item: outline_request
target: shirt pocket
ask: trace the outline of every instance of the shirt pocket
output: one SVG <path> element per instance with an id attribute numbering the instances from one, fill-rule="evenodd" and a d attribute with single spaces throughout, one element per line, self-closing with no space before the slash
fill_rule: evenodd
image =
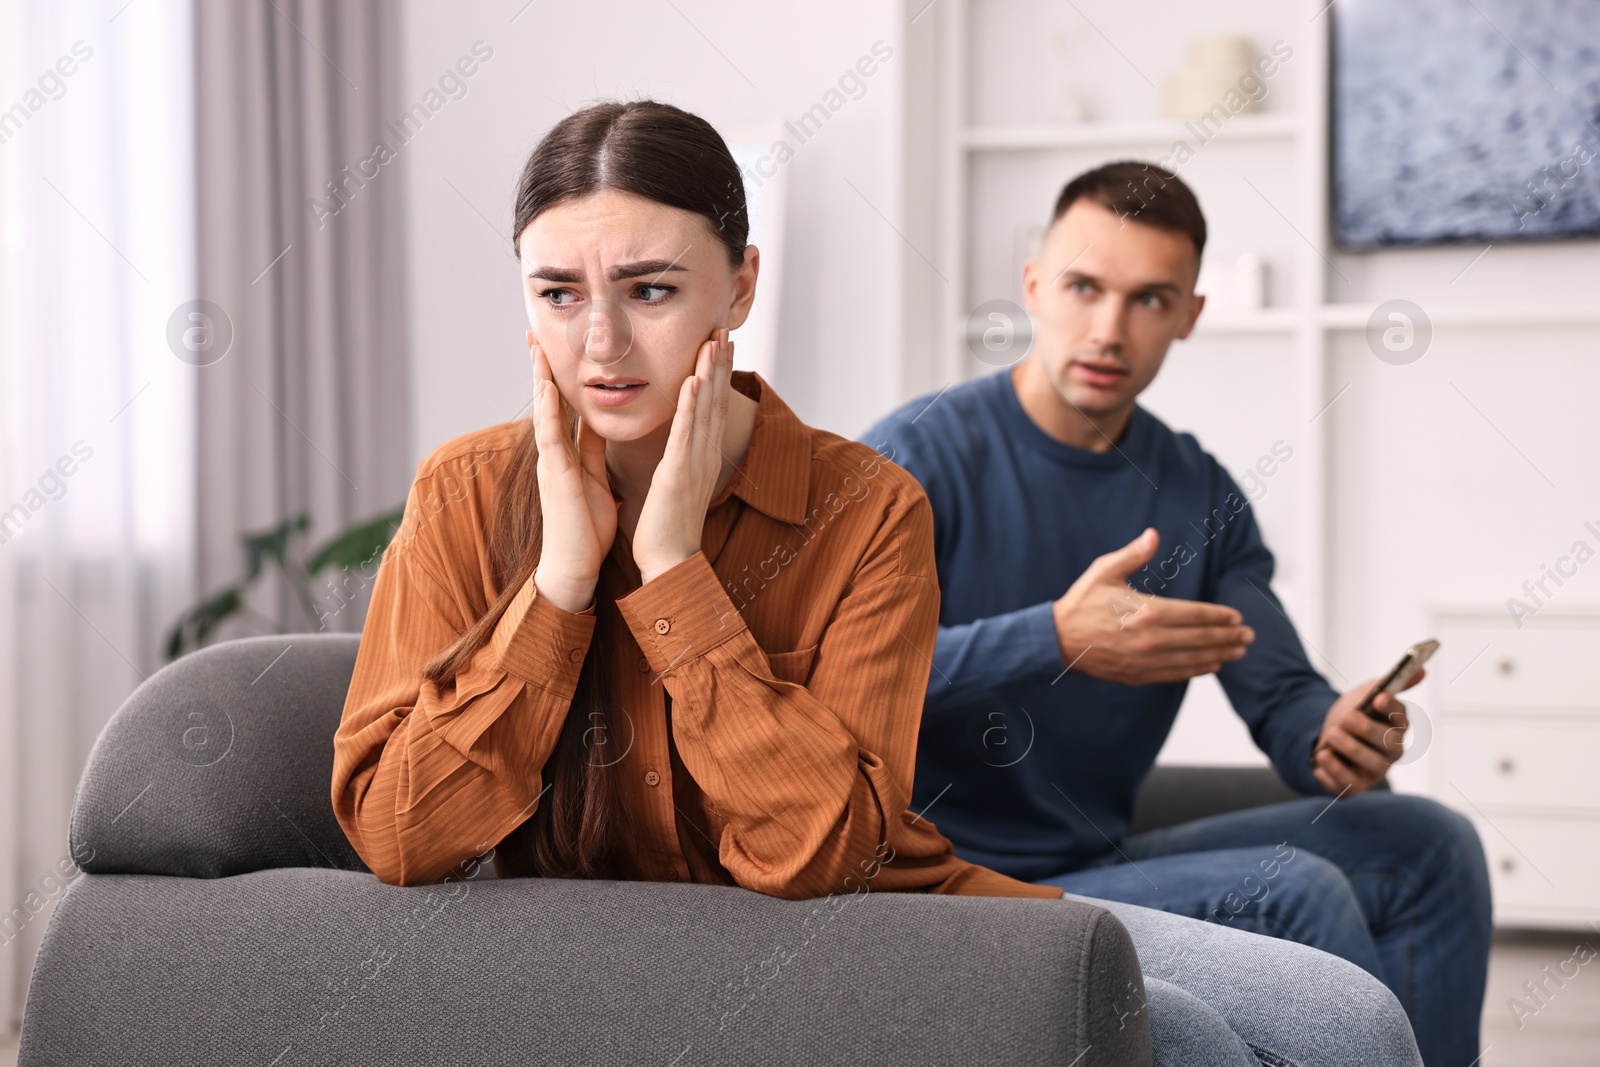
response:
<path id="1" fill-rule="evenodd" d="M 792 651 L 767 654 L 770 669 L 774 677 L 780 680 L 804 686 L 807 682 L 818 645 L 814 644 L 806 648 Z"/>

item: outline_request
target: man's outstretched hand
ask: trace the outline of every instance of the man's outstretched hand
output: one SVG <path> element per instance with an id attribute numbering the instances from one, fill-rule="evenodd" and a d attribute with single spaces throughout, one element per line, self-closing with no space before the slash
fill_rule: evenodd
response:
<path id="1" fill-rule="evenodd" d="M 1151 561 L 1159 544 L 1159 533 L 1150 527 L 1125 547 L 1097 558 L 1053 606 L 1054 622 L 1063 660 L 1071 669 L 1108 681 L 1134 685 L 1180 681 L 1219 670 L 1222 664 L 1242 658 L 1256 635 L 1235 609 L 1222 605 L 1152 596 L 1127 585 L 1127 577 Z"/>

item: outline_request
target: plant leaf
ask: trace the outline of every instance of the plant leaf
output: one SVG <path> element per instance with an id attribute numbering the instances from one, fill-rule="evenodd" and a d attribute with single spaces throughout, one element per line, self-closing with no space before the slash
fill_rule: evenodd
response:
<path id="1" fill-rule="evenodd" d="M 329 566 L 347 570 L 368 564 L 379 557 L 392 539 L 402 520 L 403 511 L 402 507 L 344 531 L 320 547 L 305 564 L 308 574 L 315 575 Z"/>
<path id="2" fill-rule="evenodd" d="M 296 533 L 304 533 L 310 526 L 309 514 L 302 513 L 285 520 L 276 526 L 266 530 L 242 535 L 241 541 L 246 553 L 246 583 L 252 582 L 260 576 L 264 561 L 269 558 L 273 560 L 282 568 L 286 566 L 288 546 L 291 539 Z"/>
<path id="3" fill-rule="evenodd" d="M 185 612 L 168 635 L 167 654 L 169 660 L 174 660 L 183 654 L 186 649 L 199 647 L 219 625 L 243 609 L 243 583 L 224 589 Z"/>

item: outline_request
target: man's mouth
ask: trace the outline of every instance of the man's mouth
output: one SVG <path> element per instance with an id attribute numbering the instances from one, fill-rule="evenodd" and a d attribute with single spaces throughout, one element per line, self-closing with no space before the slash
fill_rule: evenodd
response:
<path id="1" fill-rule="evenodd" d="M 1128 374 L 1128 370 L 1115 364 L 1099 362 L 1079 361 L 1072 362 L 1069 369 L 1080 381 L 1092 386 L 1105 388 L 1117 386 Z"/>

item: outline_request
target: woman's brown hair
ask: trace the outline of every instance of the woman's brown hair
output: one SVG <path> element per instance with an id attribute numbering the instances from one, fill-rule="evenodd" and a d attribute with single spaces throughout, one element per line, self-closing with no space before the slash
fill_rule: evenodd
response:
<path id="1" fill-rule="evenodd" d="M 673 106 L 652 101 L 598 103 L 559 121 L 531 152 L 518 184 L 512 239 L 518 253 L 521 233 L 543 212 L 556 204 L 608 189 L 627 192 L 704 216 L 736 269 L 743 262 L 748 234 L 748 217 L 741 173 L 722 137 L 703 119 Z M 532 815 L 498 846 L 503 872 L 515 876 L 570 877 L 614 877 L 617 809 L 609 768 L 622 758 L 616 729 L 619 710 L 609 692 L 610 650 L 598 639 L 591 642 L 563 728 L 542 775 L 547 787 Z M 423 675 L 441 689 L 453 686 L 458 673 L 484 648 L 517 592 L 532 578 L 541 552 L 542 522 L 536 473 L 537 443 L 529 420 L 500 480 L 488 535 L 490 562 L 499 593 L 486 612 L 453 644 L 424 666 Z M 615 606 L 597 589 L 595 636 L 605 634 Z"/>

